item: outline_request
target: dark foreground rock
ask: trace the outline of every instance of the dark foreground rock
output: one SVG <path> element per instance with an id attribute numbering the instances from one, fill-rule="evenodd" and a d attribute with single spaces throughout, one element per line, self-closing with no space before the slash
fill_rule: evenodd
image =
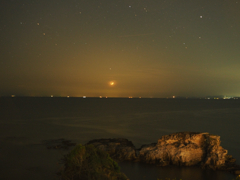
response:
<path id="1" fill-rule="evenodd" d="M 120 168 L 116 162 L 109 156 L 109 154 L 104 151 L 102 151 L 98 149 L 91 145 L 87 145 L 83 146 L 79 143 L 72 151 L 63 157 L 65 158 L 62 159 L 64 166 L 64 168 L 60 170 L 58 174 L 62 180 L 117 180 L 129 180 L 125 174 L 121 172 L 120 173 Z"/>
<path id="2" fill-rule="evenodd" d="M 93 145 L 97 148 L 105 151 L 109 153 L 112 158 L 117 159 L 121 161 L 139 161 L 147 163 L 154 164 L 161 166 L 173 165 L 184 166 L 193 166 L 197 165 L 203 168 L 208 168 L 216 170 L 223 170 L 231 172 L 236 174 L 240 174 L 240 166 L 235 163 L 236 160 L 230 155 L 227 155 L 228 151 L 221 146 L 220 145 L 220 136 L 212 135 L 208 133 L 186 132 L 181 132 L 163 136 L 159 139 L 157 143 L 153 143 L 148 145 L 143 145 L 140 149 L 136 149 L 132 142 L 125 139 L 99 139 L 93 140 L 87 143 Z"/>
<path id="3" fill-rule="evenodd" d="M 115 159 L 124 160 L 136 160 L 137 158 L 136 153 L 136 149 L 132 142 L 125 139 L 117 138 L 119 139 L 101 139 L 93 140 L 87 143 L 87 144 L 91 144 L 95 146 L 97 148 L 101 150 L 105 151 L 110 154 L 111 157 Z"/>

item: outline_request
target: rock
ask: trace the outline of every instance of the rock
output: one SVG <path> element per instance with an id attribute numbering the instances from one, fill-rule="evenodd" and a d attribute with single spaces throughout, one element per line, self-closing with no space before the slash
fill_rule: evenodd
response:
<path id="1" fill-rule="evenodd" d="M 212 135 L 208 133 L 188 132 L 180 132 L 167 135 L 163 136 L 159 139 L 157 143 L 153 143 L 148 145 L 143 145 L 140 149 L 136 149 L 132 142 L 125 139 L 99 139 L 93 140 L 87 143 L 93 145 L 99 149 L 103 150 L 109 153 L 111 157 L 115 159 L 122 160 L 138 161 L 153 164 L 160 166 L 174 165 L 183 166 L 192 166 L 197 165 L 203 168 L 208 168 L 216 170 L 222 170 L 231 172 L 236 174 L 240 172 L 240 166 L 236 165 L 235 162 L 236 161 L 232 156 L 227 154 L 229 152 L 220 145 L 220 136 Z"/>
<path id="2" fill-rule="evenodd" d="M 120 139 L 101 139 L 93 140 L 87 143 L 87 144 L 91 144 L 95 146 L 97 148 L 104 151 L 108 152 L 112 158 L 118 159 L 121 160 L 132 160 L 136 159 L 136 154 L 135 147 L 132 142 L 127 140 L 128 139 L 122 139 L 118 138 Z"/>
<path id="3" fill-rule="evenodd" d="M 220 145 L 220 136 L 213 135 L 210 135 L 206 136 L 206 147 L 205 152 L 206 150 L 206 156 L 205 160 L 202 164 L 203 167 L 209 166 L 211 169 L 218 169 L 225 165 L 225 163 L 227 158 L 226 154 L 227 156 L 228 151 L 223 148 Z"/>
<path id="4" fill-rule="evenodd" d="M 204 157 L 204 134 L 190 133 L 176 133 L 174 134 L 166 135 L 159 139 L 157 144 L 154 146 L 152 145 L 148 146 L 144 146 L 140 149 L 139 154 L 139 158 L 143 161 L 149 163 L 161 165 L 165 166 L 170 164 L 184 166 L 188 166 L 197 165 L 201 163 Z"/>
<path id="5" fill-rule="evenodd" d="M 129 180 L 125 174 L 121 172 L 120 173 L 120 168 L 116 162 L 104 151 L 102 151 L 96 148 L 92 145 L 87 145 L 83 146 L 79 143 L 72 151 L 63 157 L 62 161 L 64 164 L 64 168 L 61 169 L 58 173 L 61 179 L 66 180 L 72 179 L 77 180 L 86 180 L 90 179 L 99 180 L 114 180 L 112 179 L 119 180 Z"/>

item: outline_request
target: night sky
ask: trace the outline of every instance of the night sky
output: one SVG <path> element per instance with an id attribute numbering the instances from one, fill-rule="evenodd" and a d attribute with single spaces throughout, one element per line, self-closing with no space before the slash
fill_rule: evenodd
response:
<path id="1" fill-rule="evenodd" d="M 181 96 L 188 97 L 195 96 L 199 97 L 213 95 L 240 96 L 240 1 L 236 0 L 196 0 L 192 1 L 184 0 L 20 0 L 2 0 L 0 6 L 0 96 L 10 95 L 14 94 L 20 96 L 78 96 L 139 97 L 164 97 Z"/>

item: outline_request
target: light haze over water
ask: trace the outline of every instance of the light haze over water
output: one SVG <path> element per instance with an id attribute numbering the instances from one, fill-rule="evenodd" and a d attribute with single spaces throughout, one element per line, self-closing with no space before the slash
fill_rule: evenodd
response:
<path id="1" fill-rule="evenodd" d="M 207 132 L 221 136 L 221 144 L 233 157 L 237 159 L 237 163 L 240 164 L 240 133 L 239 129 L 240 109 L 240 100 L 212 100 L 190 99 L 129 99 L 63 98 L 22 98 L 0 98 L 0 156 L 1 160 L 0 165 L 0 179 L 53 179 L 57 177 L 55 174 L 60 167 L 58 164 L 63 155 L 70 152 L 65 150 L 49 150 L 44 142 L 63 138 L 78 143 L 84 144 L 93 139 L 104 138 L 126 138 L 131 141 L 138 148 L 144 144 L 155 143 L 163 135 L 184 131 Z M 178 167 L 174 166 L 164 167 L 139 163 L 123 162 L 120 165 L 123 171 L 131 180 L 138 179 L 142 179 L 157 180 L 157 178 L 164 179 L 167 177 L 188 180 L 196 179 L 203 180 L 213 179 L 222 180 L 234 179 L 234 175 L 229 173 L 209 170 L 203 170 L 197 167 Z"/>

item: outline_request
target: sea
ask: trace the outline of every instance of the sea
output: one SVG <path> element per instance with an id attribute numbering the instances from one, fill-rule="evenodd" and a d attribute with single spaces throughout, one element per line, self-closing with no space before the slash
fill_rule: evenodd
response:
<path id="1" fill-rule="evenodd" d="M 206 132 L 221 136 L 221 146 L 228 150 L 228 154 L 232 155 L 240 165 L 240 99 L 171 99 L 149 98 L 100 98 L 30 97 L 0 97 L 0 180 L 28 179 L 41 180 L 61 179 L 55 174 L 62 168 L 61 159 L 72 149 L 48 149 L 47 143 L 55 142 L 59 139 L 63 138 L 77 144 L 84 144 L 93 139 L 108 138 L 126 138 L 131 141 L 138 148 L 145 144 L 156 143 L 161 136 L 177 132 L 191 131 L 192 132 Z M 119 162 L 122 171 L 128 176 L 130 180 L 155 180 L 160 179 L 164 180 L 167 178 L 179 180 L 233 180 L 236 176 L 228 172 L 217 171 L 195 167 L 181 167 L 175 166 L 161 167 L 149 164 L 130 162 Z"/>

